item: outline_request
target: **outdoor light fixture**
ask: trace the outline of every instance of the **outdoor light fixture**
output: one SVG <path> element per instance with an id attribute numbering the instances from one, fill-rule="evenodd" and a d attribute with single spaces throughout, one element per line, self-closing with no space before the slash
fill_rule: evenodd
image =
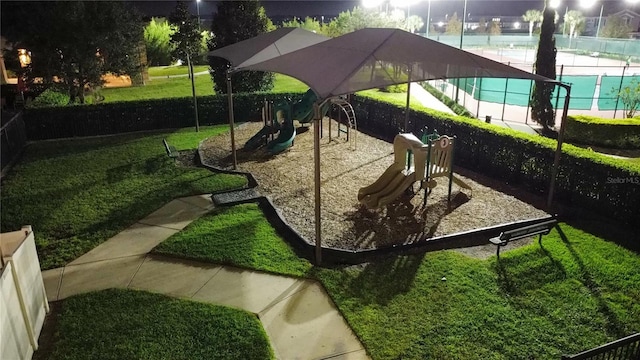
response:
<path id="1" fill-rule="evenodd" d="M 561 0 L 552 0 L 549 2 L 549 6 L 555 9 L 556 9 L 560 6 L 561 2 Z"/>
<path id="2" fill-rule="evenodd" d="M 520 25 L 521 26 L 520 22 L 516 22 L 513 24 L 513 28 L 516 29 L 520 29 Z"/>
<path id="3" fill-rule="evenodd" d="M 24 68 L 31 64 L 31 52 L 30 52 L 25 49 L 18 49 L 18 57 L 21 67 Z"/>

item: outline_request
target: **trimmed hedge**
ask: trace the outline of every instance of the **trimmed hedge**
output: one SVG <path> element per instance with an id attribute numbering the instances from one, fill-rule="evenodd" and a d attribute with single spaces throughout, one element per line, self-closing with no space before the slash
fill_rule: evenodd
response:
<path id="1" fill-rule="evenodd" d="M 612 148 L 633 149 L 640 149 L 640 119 L 624 119 L 620 120 L 606 119 L 590 116 L 568 116 L 565 132 L 566 141 L 587 145 L 594 145 Z"/>
<path id="2" fill-rule="evenodd" d="M 435 129 L 441 134 L 456 135 L 458 140 L 454 161 L 456 165 L 520 186 L 534 193 L 545 193 L 548 189 L 556 144 L 553 140 L 485 123 L 479 120 L 445 114 L 413 104 L 409 119 L 410 129 L 422 130 L 426 126 L 431 132 Z M 193 106 L 190 98 L 118 103 L 64 108 L 30 109 L 25 113 L 29 140 L 37 140 L 78 136 L 102 135 L 135 131 L 187 127 L 193 127 Z M 569 144 L 564 144 L 557 184 L 556 199 L 569 205 L 590 209 L 595 212 L 623 223 L 640 226 L 640 212 L 637 207 L 640 202 L 640 164 L 604 156 Z M 404 102 L 387 103 L 362 95 L 355 95 L 352 100 L 360 130 L 390 141 L 401 131 L 404 123 Z M 276 101 L 286 96 L 296 98 L 303 94 L 260 94 L 241 94 L 234 96 L 235 117 L 238 122 L 259 119 L 259 112 L 264 98 Z M 200 124 L 205 125 L 227 123 L 227 99 L 225 95 L 199 97 Z"/>
<path id="3" fill-rule="evenodd" d="M 191 127 L 195 127 L 195 122 L 192 98 L 177 98 L 128 102 L 109 103 L 94 105 L 26 109 L 24 115 L 28 139 L 32 141 L 63 138 L 105 135 L 132 132 Z M 256 94 L 234 94 L 234 109 L 235 121 L 240 122 L 259 119 L 264 99 L 277 101 L 286 97 L 297 98 L 303 94 L 281 94 L 258 93 Z M 228 101 L 226 95 L 214 95 L 198 97 L 199 125 L 209 125 L 222 124 L 228 121 Z"/>
<path id="4" fill-rule="evenodd" d="M 411 129 L 422 129 L 427 126 L 431 132 L 435 129 L 440 133 L 458 137 L 454 160 L 456 165 L 513 184 L 517 184 L 533 193 L 547 193 L 556 145 L 554 140 L 485 123 L 481 121 L 424 109 L 412 109 L 409 119 Z M 563 148 L 557 184 L 556 199 L 568 205 L 585 208 L 624 223 L 636 226 L 640 225 L 640 212 L 637 207 L 640 202 L 640 166 L 623 160 L 604 156 L 566 143 Z M 399 104 L 383 103 L 365 96 L 355 96 L 352 103 L 358 119 L 368 119 L 358 121 L 359 128 L 366 132 L 373 133 L 389 141 L 400 131 L 404 122 L 404 107 Z"/>

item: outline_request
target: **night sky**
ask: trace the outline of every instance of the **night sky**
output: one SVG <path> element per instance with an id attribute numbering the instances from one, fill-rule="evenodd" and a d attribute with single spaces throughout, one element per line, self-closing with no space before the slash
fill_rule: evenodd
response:
<path id="1" fill-rule="evenodd" d="M 343 11 L 351 9 L 355 6 L 360 5 L 360 1 L 330 0 L 262 0 L 268 16 L 296 16 L 300 17 L 309 16 L 334 16 Z M 519 16 L 529 9 L 542 9 L 543 0 L 468 0 L 467 9 L 471 19 L 476 19 L 482 16 Z M 628 8 L 640 13 L 640 3 L 635 5 L 628 4 L 623 0 L 596 0 L 596 4 L 588 9 L 579 8 L 579 0 L 564 0 L 559 8 L 564 9 L 568 6 L 569 10 L 580 9 L 585 16 L 599 16 L 600 4 L 604 5 L 603 16 Z M 132 2 L 147 16 L 167 16 L 175 6 L 175 1 L 140 0 Z M 450 15 L 457 11 L 459 18 L 463 10 L 464 0 L 431 0 L 431 18 L 444 18 L 445 14 Z M 201 17 L 210 17 L 215 10 L 216 1 L 202 0 L 199 5 Z M 423 1 L 410 7 L 410 13 L 426 18 L 428 9 L 428 0 Z M 196 1 L 192 0 L 190 8 L 195 15 L 196 12 Z"/>

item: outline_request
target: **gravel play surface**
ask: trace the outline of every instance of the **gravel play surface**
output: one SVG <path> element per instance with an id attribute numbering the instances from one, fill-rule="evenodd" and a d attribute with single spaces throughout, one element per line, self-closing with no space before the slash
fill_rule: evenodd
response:
<path id="1" fill-rule="evenodd" d="M 479 184 L 470 178 L 456 175 L 472 187 L 472 191 L 461 189 L 454 183 L 449 207 L 447 201 L 448 179 L 438 178 L 438 184 L 429 195 L 426 208 L 422 207 L 424 192 L 420 191 L 415 196 L 403 195 L 387 206 L 376 210 L 367 209 L 358 202 L 357 193 L 360 188 L 372 184 L 393 162 L 393 148 L 392 144 L 358 132 L 355 138 L 352 130 L 351 141 L 346 142 L 344 133 L 340 138 L 336 138 L 336 122 L 332 126 L 333 139 L 329 141 L 328 123 L 325 118 L 321 143 L 321 169 L 322 231 L 323 245 L 347 249 L 370 249 L 423 240 L 433 237 L 516 221 L 545 216 L 547 213 L 513 197 Z M 241 124 L 235 132 L 239 170 L 251 172 L 259 183 L 258 191 L 270 198 L 290 225 L 310 242 L 315 242 L 314 206 L 313 127 L 300 127 L 293 146 L 278 155 L 271 155 L 263 148 L 256 151 L 242 151 L 243 144 L 263 127 L 261 122 Z M 230 134 L 226 133 L 205 140 L 201 145 L 202 160 L 206 163 L 224 168 L 231 168 Z"/>

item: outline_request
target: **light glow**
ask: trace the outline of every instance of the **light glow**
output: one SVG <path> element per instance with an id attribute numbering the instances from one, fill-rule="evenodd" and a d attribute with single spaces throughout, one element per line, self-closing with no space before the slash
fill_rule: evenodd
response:
<path id="1" fill-rule="evenodd" d="M 407 7 L 418 3 L 422 0 L 391 0 L 390 2 L 391 6 L 396 7 Z"/>
<path id="2" fill-rule="evenodd" d="M 581 0 L 580 2 L 580 6 L 583 8 L 589 8 L 596 4 L 596 0 Z"/>
<path id="3" fill-rule="evenodd" d="M 552 0 L 549 2 L 549 6 L 552 8 L 556 9 L 560 6 L 561 2 L 561 0 Z"/>
<path id="4" fill-rule="evenodd" d="M 362 0 L 362 6 L 365 8 L 374 8 L 380 6 L 383 2 L 385 0 Z"/>

